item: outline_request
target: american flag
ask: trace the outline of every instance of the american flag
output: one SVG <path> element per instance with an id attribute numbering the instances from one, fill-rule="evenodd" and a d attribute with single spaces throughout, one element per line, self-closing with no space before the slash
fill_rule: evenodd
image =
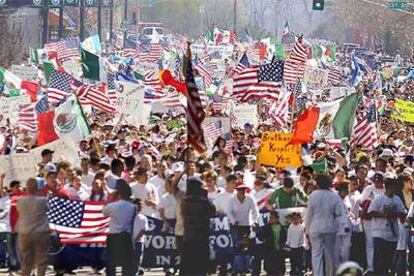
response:
<path id="1" fill-rule="evenodd" d="M 283 129 L 287 131 L 288 130 L 289 116 L 289 102 L 291 95 L 291 93 L 283 93 L 280 98 L 279 101 L 274 101 L 269 110 L 269 114 L 273 121 L 277 124 Z"/>
<path id="2" fill-rule="evenodd" d="M 163 86 L 163 85 L 158 75 L 154 72 L 149 71 L 144 74 L 145 78 L 144 83 L 144 85 L 148 86 L 154 89 L 155 93 L 158 94 L 164 94 L 162 90 Z"/>
<path id="3" fill-rule="evenodd" d="M 111 104 L 114 105 L 116 102 L 117 100 L 116 87 L 115 83 L 116 75 L 117 74 L 111 73 L 107 76 L 108 85 L 107 86 L 108 97 Z"/>
<path id="4" fill-rule="evenodd" d="M 233 88 L 233 96 L 237 99 L 241 101 L 247 101 L 250 97 L 269 98 L 278 98 L 279 90 L 282 85 L 281 83 L 283 76 L 283 61 L 278 60 L 274 62 L 254 68 L 248 68 L 242 71 L 241 73 L 234 77 Z"/>
<path id="5" fill-rule="evenodd" d="M 204 82 L 204 87 L 206 88 L 210 87 L 213 82 L 213 78 L 208 69 L 206 69 L 206 67 L 208 68 L 208 65 L 204 64 L 203 63 L 197 56 L 194 60 L 194 67 L 202 78 Z"/>
<path id="6" fill-rule="evenodd" d="M 244 70 L 250 67 L 250 63 L 249 61 L 246 53 L 243 53 L 243 54 L 234 70 L 235 75 L 239 74 Z"/>
<path id="7" fill-rule="evenodd" d="M 46 51 L 55 51 L 57 52 L 59 61 L 65 60 L 73 58 L 79 57 L 79 48 L 76 43 L 76 41 L 65 40 L 63 41 L 56 42 L 45 44 L 45 46 L 44 47 Z"/>
<path id="8" fill-rule="evenodd" d="M 48 215 L 50 231 L 56 231 L 59 235 L 60 242 L 64 244 L 85 244 L 106 243 L 106 239 L 108 232 L 108 228 L 109 218 L 105 217 L 102 212 L 105 202 L 95 202 L 72 200 L 57 197 L 53 197 L 48 200 L 50 209 Z"/>
<path id="9" fill-rule="evenodd" d="M 19 119 L 18 120 L 18 127 L 23 130 L 26 130 L 30 132 L 37 132 L 38 129 L 37 124 L 37 120 L 35 112 L 35 108 L 33 104 L 31 103 L 29 104 L 23 104 L 19 105 L 18 112 Z"/>
<path id="10" fill-rule="evenodd" d="M 369 109 L 366 116 L 362 117 L 354 128 L 353 134 L 350 140 L 351 144 L 361 145 L 367 148 L 372 148 L 377 141 L 378 143 L 377 122 L 377 112 L 374 100 L 370 105 Z"/>
<path id="11" fill-rule="evenodd" d="M 55 70 L 54 69 L 50 76 L 50 80 L 49 85 L 47 89 L 49 103 L 58 103 L 62 101 L 67 96 L 71 93 L 73 89 L 71 85 L 73 81 L 73 77 L 67 73 L 66 72 L 62 72 Z"/>
<path id="12" fill-rule="evenodd" d="M 215 94 L 212 97 L 212 102 L 211 106 L 213 113 L 215 113 L 219 114 L 224 110 L 228 103 L 230 99 L 229 97 Z"/>
<path id="13" fill-rule="evenodd" d="M 295 86 L 294 90 L 295 108 L 295 113 L 298 114 L 305 108 L 306 100 L 303 94 L 302 93 L 302 84 L 300 80 L 297 80 L 296 86 Z"/>
<path id="14" fill-rule="evenodd" d="M 182 107 L 182 104 L 180 100 L 180 94 L 177 92 L 172 92 L 174 93 L 170 93 L 160 98 L 159 100 L 162 105 L 169 108 L 175 108 Z"/>
<path id="15" fill-rule="evenodd" d="M 78 95 L 78 99 L 82 99 L 83 98 L 87 99 L 92 106 L 105 112 L 109 112 L 112 113 L 116 112 L 116 108 L 115 106 L 111 104 L 110 100 L 106 92 L 106 84 L 102 83 L 98 85 L 92 85 L 82 86 L 79 90 Z"/>
<path id="16" fill-rule="evenodd" d="M 206 115 L 203 109 L 201 101 L 199 92 L 196 85 L 193 73 L 193 68 L 191 60 L 191 51 L 189 46 L 187 50 L 187 54 L 185 57 L 185 64 L 187 65 L 185 74 L 187 90 L 188 91 L 186 116 L 187 118 L 187 135 L 188 143 L 193 146 L 193 148 L 199 152 L 202 152 L 206 149 L 204 141 L 203 132 L 201 125 Z"/>
<path id="17" fill-rule="evenodd" d="M 161 44 L 157 43 L 150 43 L 148 51 L 146 49 L 138 54 L 138 59 L 142 62 L 154 63 L 161 59 L 163 52 L 163 50 Z"/>
<path id="18" fill-rule="evenodd" d="M 289 58 L 285 61 L 284 66 L 284 79 L 287 86 L 296 84 L 297 80 L 302 78 L 305 70 L 305 64 L 307 56 L 306 50 L 303 43 L 303 37 L 300 37 L 296 42 L 294 46 L 293 50 Z"/>
<path id="19" fill-rule="evenodd" d="M 210 122 L 206 124 L 203 126 L 204 134 L 205 138 L 207 139 L 209 144 L 211 149 L 212 147 L 218 138 L 223 135 L 223 131 L 221 126 L 220 125 L 220 121 L 215 121 L 217 122 Z"/>
<path id="20" fill-rule="evenodd" d="M 37 114 L 41 113 L 45 113 L 48 112 L 49 108 L 48 95 L 47 93 L 44 93 L 38 101 L 35 106 L 35 110 Z"/>
<path id="21" fill-rule="evenodd" d="M 334 65 L 329 65 L 331 66 L 327 66 L 328 70 L 328 83 L 332 85 L 334 85 L 338 83 L 340 81 L 341 77 L 341 71 L 339 67 Z"/>

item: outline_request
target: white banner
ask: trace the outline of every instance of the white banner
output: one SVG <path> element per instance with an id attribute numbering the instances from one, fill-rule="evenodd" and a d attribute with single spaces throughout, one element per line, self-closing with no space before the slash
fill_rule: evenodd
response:
<path id="1" fill-rule="evenodd" d="M 251 124 L 255 127 L 257 127 L 259 123 L 259 119 L 257 109 L 257 105 L 241 104 L 243 105 L 238 105 L 234 106 L 234 110 L 235 116 L 237 119 L 237 127 L 242 128 L 244 128 L 244 125 L 247 123 Z"/>
<path id="2" fill-rule="evenodd" d="M 37 165 L 41 160 L 41 153 L 45 148 L 56 152 L 53 155 L 53 161 L 56 162 L 64 160 L 76 165 L 78 165 L 78 160 L 77 147 L 70 141 L 60 139 L 32 150 L 28 153 L 21 153 L 10 155 L 0 156 L 0 173 L 6 173 L 5 186 L 9 185 L 10 181 L 14 180 L 18 180 L 22 182 L 23 187 L 28 178 L 35 177 L 38 169 Z"/>

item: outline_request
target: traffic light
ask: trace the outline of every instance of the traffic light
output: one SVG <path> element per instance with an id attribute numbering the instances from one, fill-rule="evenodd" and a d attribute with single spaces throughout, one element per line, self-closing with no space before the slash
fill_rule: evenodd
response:
<path id="1" fill-rule="evenodd" d="M 324 5 L 325 0 L 313 0 L 313 2 L 312 9 L 315 10 L 324 10 Z"/>

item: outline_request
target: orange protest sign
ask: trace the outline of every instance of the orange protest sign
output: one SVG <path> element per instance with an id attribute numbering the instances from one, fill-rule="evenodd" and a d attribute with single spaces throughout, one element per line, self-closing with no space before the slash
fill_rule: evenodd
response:
<path id="1" fill-rule="evenodd" d="M 261 148 L 258 158 L 260 164 L 264 165 L 273 166 L 279 168 L 294 167 L 298 167 L 302 165 L 301 154 L 301 145 L 288 145 L 294 135 L 291 133 L 287 133 L 267 132 L 262 135 L 261 143 L 262 141 Z"/>

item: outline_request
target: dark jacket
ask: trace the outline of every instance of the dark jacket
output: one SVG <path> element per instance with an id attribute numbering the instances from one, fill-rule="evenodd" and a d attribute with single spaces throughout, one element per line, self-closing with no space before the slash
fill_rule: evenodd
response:
<path id="1" fill-rule="evenodd" d="M 257 233 L 259 239 L 263 241 L 264 242 L 265 252 L 268 253 L 275 252 L 276 250 L 274 244 L 274 236 L 273 234 L 272 225 L 268 224 L 267 225 L 259 229 Z M 286 228 L 282 226 L 280 236 L 279 244 L 280 250 L 285 246 L 287 238 L 287 232 Z"/>
<path id="2" fill-rule="evenodd" d="M 399 191 L 394 194 L 399 197 L 403 203 L 405 207 L 407 210 L 408 211 L 410 206 L 407 207 L 407 203 L 406 203 L 404 198 L 403 193 L 402 191 Z M 413 200 L 414 203 L 414 191 L 411 191 L 412 196 Z"/>

